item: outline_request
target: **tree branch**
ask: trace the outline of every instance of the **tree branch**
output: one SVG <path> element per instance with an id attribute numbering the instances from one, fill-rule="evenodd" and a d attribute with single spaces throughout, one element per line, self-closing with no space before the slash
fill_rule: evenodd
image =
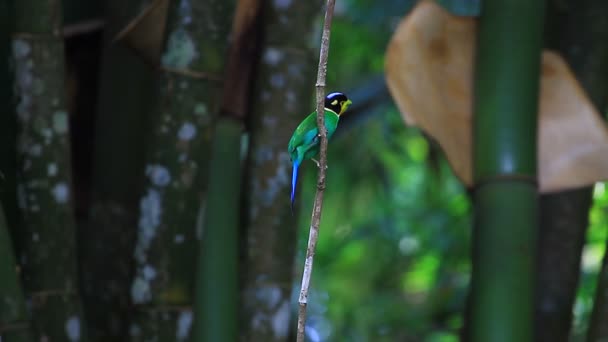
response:
<path id="1" fill-rule="evenodd" d="M 308 292 L 312 270 L 316 245 L 318 237 L 323 198 L 324 191 L 327 165 L 327 132 L 324 121 L 324 107 L 325 87 L 330 36 L 330 28 L 334 10 L 335 0 L 327 0 L 320 52 L 319 62 L 316 86 L 316 99 L 317 123 L 320 139 L 320 149 L 319 170 L 316 193 L 313 207 L 309 237 L 299 299 L 299 307 L 297 333 L 297 342 L 304 342 L 305 330 L 306 315 Z"/>

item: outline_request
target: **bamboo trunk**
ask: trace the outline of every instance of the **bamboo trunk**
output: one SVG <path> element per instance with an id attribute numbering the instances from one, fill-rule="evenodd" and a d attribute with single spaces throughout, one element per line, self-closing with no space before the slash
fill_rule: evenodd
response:
<path id="1" fill-rule="evenodd" d="M 263 11 L 263 37 L 260 62 L 255 80 L 251 125 L 251 138 L 245 184 L 246 194 L 245 225 L 247 235 L 244 284 L 242 292 L 243 304 L 241 338 L 247 341 L 288 341 L 291 315 L 290 302 L 293 282 L 293 269 L 297 236 L 297 226 L 289 208 L 289 196 L 291 170 L 287 147 L 287 142 L 298 123 L 313 110 L 312 96 L 318 47 L 314 45 L 314 34 L 317 27 L 315 19 L 321 14 L 321 1 L 310 1 L 294 2 L 286 7 L 274 2 L 266 2 Z"/>
<path id="2" fill-rule="evenodd" d="M 152 135 L 149 142 L 145 165 L 146 180 L 141 200 L 135 256 L 136 270 L 131 289 L 131 298 L 138 311 L 131 329 L 133 341 L 168 338 L 180 341 L 189 339 L 192 320 L 192 310 L 194 279 L 193 272 L 200 232 L 196 230 L 201 200 L 205 200 L 209 149 L 213 121 L 219 109 L 221 98 L 221 82 L 233 9 L 233 1 L 213 0 L 195 1 L 170 1 L 166 41 L 161 60 L 161 71 L 159 104 L 150 117 Z"/>
<path id="3" fill-rule="evenodd" d="M 194 341 L 236 341 L 240 326 L 238 322 L 239 284 L 238 267 L 240 240 L 238 234 L 241 222 L 241 186 L 243 153 L 247 147 L 244 131 L 250 109 L 251 80 L 256 59 L 260 22 L 261 0 L 240 0 L 236 8 L 231 33 L 231 45 L 227 60 L 224 82 L 224 90 L 219 118 L 214 128 L 207 196 L 209 200 L 205 208 L 203 235 L 201 240 L 197 268 L 195 303 Z"/>
<path id="4" fill-rule="evenodd" d="M 199 255 L 197 262 L 197 280 L 193 342 L 238 341 L 238 249 L 239 245 L 238 230 L 240 221 L 241 163 L 241 139 L 243 131 L 242 122 L 222 116 L 216 124 L 211 155 L 206 209 Z"/>
<path id="5" fill-rule="evenodd" d="M 64 46 L 60 35 L 61 21 L 60 3 L 41 0 L 15 1 L 15 31 L 12 42 L 15 71 L 15 86 L 18 103 L 16 109 L 18 121 L 18 142 L 17 151 L 18 159 L 19 203 L 23 218 L 19 239 L 21 254 L 19 260 L 23 268 L 24 285 L 30 301 L 36 338 L 50 341 L 85 340 L 82 311 L 78 291 L 75 245 L 75 223 L 72 204 L 71 167 L 68 116 L 65 103 L 64 84 Z"/>
<path id="6" fill-rule="evenodd" d="M 10 27 L 8 2 L 0 2 L 0 55 L 2 59 L 0 66 L 0 114 L 0 173 L 0 304 L 0 337 L 9 342 L 34 341 L 30 328 L 30 321 L 26 311 L 25 301 L 14 252 L 13 241 L 9 227 L 9 221 L 5 219 L 4 208 L 10 207 L 15 217 L 17 212 L 16 200 L 15 171 L 15 158 L 16 127 L 14 117 L 14 111 L 10 108 L 12 91 L 12 79 L 9 73 L 8 58 L 10 50 L 9 37 Z M 16 220 L 12 220 L 10 226 L 14 227 L 18 226 Z"/>
<path id="7" fill-rule="evenodd" d="M 2 341 L 10 342 L 33 341 L 33 337 L 30 330 L 29 318 L 26 310 L 26 306 L 12 246 L 12 241 L 10 237 L 8 227 L 5 220 L 3 211 L 0 205 L 0 280 L 0 304 L 0 337 L 2 337 Z"/>
<path id="8" fill-rule="evenodd" d="M 104 2 L 105 21 L 98 107 L 95 123 L 94 146 L 92 161 L 92 191 L 88 225 L 81 235 L 81 248 L 83 291 L 89 319 L 91 339 L 97 341 L 125 340 L 128 334 L 130 314 L 130 286 L 133 276 L 132 257 L 136 234 L 138 199 L 143 187 L 144 155 L 149 117 L 148 113 L 154 108 L 156 91 L 154 70 L 125 45 L 115 42 L 114 38 L 145 5 L 149 4 L 149 0 L 112 0 Z"/>
<path id="9" fill-rule="evenodd" d="M 540 196 L 540 217 L 537 266 L 538 272 L 536 284 L 535 313 L 536 336 L 535 341 L 542 342 L 569 342 L 573 311 L 573 306 L 579 281 L 581 256 L 588 224 L 588 215 L 591 202 L 591 192 L 590 188 L 586 188 Z"/>
<path id="10" fill-rule="evenodd" d="M 553 194 L 542 195 L 540 205 L 541 213 L 538 252 L 538 276 L 536 296 L 536 316 L 535 321 L 537 328 L 535 342 L 569 342 L 573 308 L 579 278 L 581 255 L 589 220 L 588 216 L 592 195 L 591 186 Z M 546 32 L 547 47 L 561 51 L 594 104 L 600 110 L 607 106 L 608 82 L 605 77 L 599 76 L 608 74 L 608 22 L 601 18 L 608 10 L 608 2 L 600 0 L 566 1 L 548 1 Z M 608 316 L 603 317 L 604 322 Z"/>
<path id="11" fill-rule="evenodd" d="M 507 341 L 527 342 L 533 340 L 533 305 L 534 263 L 538 208 L 536 178 L 536 130 L 538 106 L 540 56 L 542 44 L 543 1 L 516 0 L 508 2 L 490 0 L 483 3 L 478 40 L 475 85 L 474 146 L 475 208 L 475 222 L 473 242 L 473 268 L 471 294 L 471 340 L 480 342 Z M 512 25 L 515 18 L 519 24 Z"/>

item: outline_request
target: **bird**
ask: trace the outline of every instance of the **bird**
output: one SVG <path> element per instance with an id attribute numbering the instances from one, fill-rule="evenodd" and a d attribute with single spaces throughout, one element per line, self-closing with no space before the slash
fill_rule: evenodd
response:
<path id="1" fill-rule="evenodd" d="M 305 159 L 312 159 L 319 167 L 319 162 L 313 158 L 319 154 L 320 142 L 316 118 L 317 114 L 316 109 L 304 119 L 296 128 L 288 144 L 288 150 L 292 165 L 291 208 L 293 212 L 298 174 L 299 167 Z M 340 116 L 345 113 L 352 102 L 344 93 L 338 92 L 332 92 L 325 97 L 324 106 L 325 117 L 324 119 L 328 140 L 332 137 L 337 127 Z"/>

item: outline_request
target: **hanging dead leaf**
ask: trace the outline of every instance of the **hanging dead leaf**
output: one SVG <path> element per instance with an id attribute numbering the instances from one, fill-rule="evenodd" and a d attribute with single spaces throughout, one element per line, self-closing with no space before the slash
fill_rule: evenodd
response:
<path id="1" fill-rule="evenodd" d="M 232 40 L 228 56 L 224 86 L 232 91 L 223 92 L 222 107 L 224 113 L 241 119 L 247 116 L 249 89 L 254 72 L 256 45 L 258 43 L 259 29 L 262 10 L 262 0 L 240 0 L 237 5 L 231 34 Z"/>
<path id="2" fill-rule="evenodd" d="M 126 25 L 124 29 L 117 34 L 113 41 L 121 41 L 127 44 L 131 48 L 147 62 L 152 65 L 158 65 L 162 48 L 164 32 L 165 32 L 168 8 L 170 0 L 155 0 L 150 4 L 140 14 Z"/>
<path id="3" fill-rule="evenodd" d="M 385 71 L 389 89 L 406 123 L 419 127 L 437 140 L 457 176 L 468 186 L 472 186 L 472 148 L 471 144 L 473 65 L 476 37 L 476 19 L 453 16 L 432 1 L 422 1 L 402 21 L 392 38 L 387 50 Z M 550 192 L 590 185 L 597 181 L 608 179 L 608 131 L 603 121 L 562 57 L 553 52 L 545 51 L 542 56 L 542 65 L 538 145 L 539 188 L 541 192 Z"/>
<path id="4" fill-rule="evenodd" d="M 589 99 L 562 57 L 555 53 L 545 52 L 543 56 L 541 88 L 539 139 L 539 161 L 540 189 L 548 192 L 591 185 L 595 182 L 608 179 L 608 131 L 604 121 Z"/>

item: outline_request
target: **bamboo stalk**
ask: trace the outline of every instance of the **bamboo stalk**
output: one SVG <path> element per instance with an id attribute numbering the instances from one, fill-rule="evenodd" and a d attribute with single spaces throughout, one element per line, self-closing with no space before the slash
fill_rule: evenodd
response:
<path id="1" fill-rule="evenodd" d="M 538 208 L 536 178 L 536 130 L 538 107 L 540 56 L 542 44 L 543 1 L 518 0 L 507 2 L 491 0 L 483 3 L 478 39 L 475 84 L 475 105 L 474 130 L 475 222 L 473 244 L 473 267 L 471 291 L 470 341 L 519 341 L 524 342 L 533 340 L 533 305 L 534 263 Z M 515 17 L 519 25 L 511 25 Z"/>
<path id="2" fill-rule="evenodd" d="M 238 341 L 238 248 L 239 244 L 238 231 L 240 221 L 241 161 L 241 138 L 243 131 L 243 124 L 239 121 L 223 117 L 216 123 L 213 146 L 211 154 L 207 197 L 212 200 L 206 204 L 205 217 L 199 255 L 197 262 L 197 282 L 193 342 Z"/>
<path id="3" fill-rule="evenodd" d="M 0 114 L 0 140 L 0 184 L 0 304 L 0 335 L 5 340 L 10 342 L 33 341 L 30 323 L 26 310 L 25 300 L 17 266 L 11 233 L 9 226 L 18 227 L 15 219 L 8 221 L 5 217 L 5 207 L 10 207 L 14 217 L 17 213 L 15 173 L 16 163 L 15 157 L 16 127 L 14 112 L 11 107 L 12 85 L 13 81 L 9 74 L 8 59 L 10 52 L 10 14 L 7 2 L 0 2 L 0 56 L 4 57 L 0 63 Z"/>
<path id="4" fill-rule="evenodd" d="M 155 105 L 155 80 L 154 71 L 128 48 L 113 41 L 116 35 L 140 9 L 147 4 L 148 0 L 113 0 L 104 2 L 105 24 L 100 71 L 98 100 L 92 157 L 91 201 L 87 228 L 80 236 L 80 256 L 82 265 L 83 293 L 87 312 L 90 336 L 95 341 L 123 340 L 128 336 L 129 320 L 131 312 L 129 287 L 133 277 L 132 257 L 136 233 L 138 199 L 143 187 L 142 175 L 144 168 L 144 155 L 148 125 L 142 124 L 149 121 L 148 114 Z"/>
<path id="5" fill-rule="evenodd" d="M 535 323 L 537 327 L 535 341 L 542 342 L 550 342 L 569 341 L 572 322 L 573 309 L 580 272 L 581 256 L 589 219 L 588 215 L 592 199 L 592 187 L 541 195 L 540 210 L 541 208 L 538 259 L 538 276 L 536 296 L 536 314 Z M 605 108 L 608 100 L 608 82 L 605 77 L 598 76 L 608 74 L 608 23 L 600 18 L 608 9 L 608 3 L 600 0 L 568 1 L 553 0 L 548 2 L 545 38 L 548 48 L 558 50 L 566 59 L 597 109 Z M 599 319 L 605 321 L 607 317 Z"/>
<path id="6" fill-rule="evenodd" d="M 76 229 L 71 196 L 71 165 L 68 114 L 66 109 L 64 87 L 64 46 L 60 35 L 61 17 L 60 3 L 41 0 L 15 1 L 15 31 L 12 42 L 15 67 L 15 86 L 18 103 L 16 108 L 19 128 L 17 153 L 18 157 L 19 202 L 24 221 L 19 238 L 21 254 L 19 260 L 23 268 L 23 277 L 25 289 L 30 300 L 36 339 L 61 340 L 86 340 L 84 331 L 82 310 L 78 292 L 75 237 Z"/>
<path id="7" fill-rule="evenodd" d="M 573 306 L 576 296 L 577 286 L 579 282 L 581 254 L 584 245 L 588 222 L 588 215 L 592 197 L 589 189 L 578 189 L 554 194 L 543 195 L 540 199 L 540 213 L 535 308 L 536 342 L 569 342 L 573 311 Z"/>
<path id="8" fill-rule="evenodd" d="M 299 305 L 297 329 L 297 341 L 303 342 L 305 337 L 306 312 L 308 295 L 316 245 L 318 238 L 323 199 L 327 167 L 327 131 L 324 122 L 324 103 L 328 55 L 332 20 L 335 0 L 328 0 L 326 6 L 319 61 L 316 86 L 316 100 L 317 122 L 319 133 L 320 144 L 319 163 L 319 171 L 317 183 L 317 190 L 312 211 L 312 216 L 305 262 L 302 278 L 301 288 L 298 301 Z"/>
<path id="9" fill-rule="evenodd" d="M 30 324 L 27 312 L 23 293 L 12 246 L 12 242 L 4 216 L 4 213 L 0 205 L 0 280 L 0 304 L 0 336 L 8 342 L 33 341 L 33 337 L 30 330 Z"/>
<path id="10" fill-rule="evenodd" d="M 321 14 L 321 1 L 292 2 L 287 8 L 276 2 L 267 2 L 263 9 L 263 40 L 260 47 L 260 59 L 255 76 L 250 124 L 249 152 L 245 180 L 245 196 L 244 225 L 247 236 L 244 266 L 244 282 L 242 286 L 243 310 L 240 317 L 243 323 L 240 339 L 248 341 L 287 341 L 289 337 L 289 324 L 292 314 L 290 307 L 293 283 L 293 267 L 297 238 L 297 230 L 285 195 L 289 193 L 290 162 L 285 149 L 293 130 L 302 119 L 313 92 L 310 86 L 314 81 L 315 57 L 318 47 L 313 46 L 316 23 L 315 19 Z"/>
<path id="11" fill-rule="evenodd" d="M 138 310 L 132 328 L 134 341 L 154 339 L 164 336 L 179 336 L 178 340 L 188 340 L 191 331 L 194 282 L 192 259 L 195 261 L 200 233 L 196 231 L 200 204 L 206 197 L 206 181 L 214 119 L 219 111 L 222 83 L 215 79 L 199 78 L 197 73 L 223 75 L 229 32 L 232 21 L 234 1 L 206 0 L 197 2 L 170 1 L 165 46 L 162 53 L 159 104 L 150 117 L 152 131 L 145 160 L 145 185 L 140 201 L 140 212 L 135 253 L 136 272 L 131 288 L 131 297 Z M 163 317 L 182 319 L 177 321 L 167 320 Z M 170 330 L 159 331 L 159 326 Z"/>
<path id="12" fill-rule="evenodd" d="M 238 265 L 240 241 L 238 234 L 241 222 L 241 200 L 242 158 L 245 145 L 243 138 L 244 128 L 249 115 L 250 96 L 259 30 L 261 0 L 240 0 L 237 5 L 231 33 L 232 43 L 228 56 L 224 84 L 220 117 L 214 128 L 207 196 L 210 200 L 206 205 L 203 226 L 203 232 L 197 261 L 194 327 L 194 341 L 236 341 L 240 328 L 238 313 L 239 285 Z"/>

